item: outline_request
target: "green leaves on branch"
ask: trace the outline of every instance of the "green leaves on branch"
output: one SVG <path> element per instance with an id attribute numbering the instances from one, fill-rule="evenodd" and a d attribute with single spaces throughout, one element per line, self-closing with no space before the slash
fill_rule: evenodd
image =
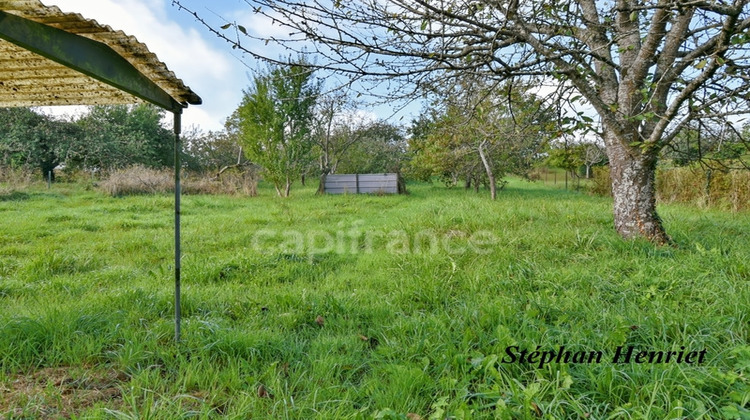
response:
<path id="1" fill-rule="evenodd" d="M 235 26 L 239 32 L 243 33 L 244 35 L 248 35 L 248 31 L 247 30 L 243 25 L 239 25 L 235 23 L 228 23 L 220 26 L 221 30 L 226 30 L 233 26 Z"/>

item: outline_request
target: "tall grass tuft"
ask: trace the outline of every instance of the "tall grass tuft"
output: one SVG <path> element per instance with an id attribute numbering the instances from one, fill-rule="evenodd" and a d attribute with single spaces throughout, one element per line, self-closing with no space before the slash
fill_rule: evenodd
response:
<path id="1" fill-rule="evenodd" d="M 138 165 L 131 167 L 113 171 L 108 178 L 104 180 L 100 183 L 100 187 L 112 196 L 117 196 L 162 193 L 166 193 L 174 190 L 174 184 L 173 177 L 168 171 L 149 168 Z"/>
<path id="2" fill-rule="evenodd" d="M 657 196 L 660 201 L 669 203 L 674 202 L 687 202 L 703 207 L 713 207 L 735 211 L 741 211 L 750 208 L 750 171 L 732 170 L 723 171 L 694 167 L 680 167 L 660 170 L 657 175 Z"/>
<path id="3" fill-rule="evenodd" d="M 187 194 L 207 194 L 212 195 L 221 194 L 228 195 L 257 196 L 257 188 L 258 180 L 256 174 L 252 171 L 229 171 L 217 176 L 210 176 L 207 174 L 189 174 L 185 177 L 183 191 Z"/>
<path id="4" fill-rule="evenodd" d="M 174 177 L 173 172 L 169 170 L 148 168 L 143 166 L 135 166 L 111 172 L 110 176 L 98 185 L 111 196 L 137 195 L 167 193 L 174 191 Z M 245 172 L 229 173 L 223 174 L 219 177 L 211 177 L 200 174 L 189 174 L 184 177 L 182 184 L 182 191 L 187 194 L 217 194 L 253 196 L 257 195 L 257 179 L 253 172 Z"/>
<path id="5" fill-rule="evenodd" d="M 0 167 L 0 195 L 7 195 L 19 190 L 23 190 L 32 185 L 35 179 L 35 175 L 27 169 L 22 168 Z"/>
<path id="6" fill-rule="evenodd" d="M 589 190 L 592 194 L 602 196 L 611 196 L 611 186 L 610 173 L 609 166 L 604 166 L 600 167 L 597 167 L 595 171 L 593 171 L 593 175 L 590 180 L 589 186 Z"/>
<path id="7" fill-rule="evenodd" d="M 657 200 L 663 203 L 688 203 L 703 208 L 714 208 L 736 212 L 750 209 L 750 171 L 742 170 L 714 170 L 698 167 L 661 168 L 657 173 Z M 588 186 L 590 192 L 595 195 L 604 196 L 611 196 L 610 176 L 608 167 L 597 168 Z"/>

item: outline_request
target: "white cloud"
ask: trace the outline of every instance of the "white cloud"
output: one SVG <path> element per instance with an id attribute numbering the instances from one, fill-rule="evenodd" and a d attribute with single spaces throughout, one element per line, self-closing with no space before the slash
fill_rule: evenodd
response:
<path id="1" fill-rule="evenodd" d="M 169 0 L 45 0 L 46 5 L 56 5 L 66 12 L 74 12 L 135 37 L 157 55 L 162 62 L 198 94 L 203 98 L 204 105 L 188 107 L 183 118 L 183 125 L 198 125 L 205 130 L 218 130 L 223 126 L 222 122 L 236 107 L 241 97 L 241 89 L 246 79 L 242 65 L 229 55 L 212 46 L 208 39 L 212 35 L 200 32 L 196 29 L 180 25 L 172 16 L 179 11 L 169 6 Z"/>
<path id="2" fill-rule="evenodd" d="M 345 112 L 337 118 L 337 122 L 344 123 L 355 124 L 359 123 L 365 125 L 373 123 L 378 120 L 378 116 L 373 112 L 368 110 L 360 109 Z"/>
<path id="3" fill-rule="evenodd" d="M 246 65 L 255 66 L 255 60 L 249 55 L 230 48 L 229 44 L 210 33 L 189 15 L 172 6 L 170 0 L 41 0 L 47 5 L 56 5 L 66 12 L 78 13 L 87 18 L 134 36 L 148 48 L 203 99 L 203 105 L 188 107 L 182 118 L 184 127 L 198 126 L 203 130 L 221 130 L 225 119 L 236 109 L 242 99 L 242 89 L 249 85 L 248 72 L 253 73 Z M 194 9 L 216 27 L 228 21 L 245 26 L 251 35 L 260 37 L 277 36 L 283 38 L 288 37 L 288 30 L 255 13 L 245 2 L 237 0 L 214 0 L 207 2 L 200 0 L 185 0 L 184 4 Z M 268 57 L 275 58 L 290 55 L 290 50 L 272 43 L 268 44 L 242 36 L 243 46 Z M 385 117 L 393 115 L 392 104 L 371 105 L 358 117 L 372 120 L 376 114 Z M 418 114 L 418 106 L 410 106 L 396 114 L 402 117 Z M 48 111 L 55 114 L 69 114 L 74 111 L 64 108 Z M 334 78 L 328 81 L 331 86 L 343 81 Z"/>

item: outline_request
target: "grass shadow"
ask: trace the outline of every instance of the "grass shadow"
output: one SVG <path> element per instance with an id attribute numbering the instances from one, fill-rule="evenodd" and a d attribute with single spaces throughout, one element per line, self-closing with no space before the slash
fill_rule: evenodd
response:
<path id="1" fill-rule="evenodd" d="M 23 201 L 27 200 L 31 197 L 28 193 L 17 191 L 2 191 L 0 194 L 0 202 L 11 201 Z"/>

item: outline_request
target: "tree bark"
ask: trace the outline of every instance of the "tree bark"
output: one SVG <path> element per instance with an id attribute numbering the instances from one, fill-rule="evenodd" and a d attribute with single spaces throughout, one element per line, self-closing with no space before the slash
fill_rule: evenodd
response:
<path id="1" fill-rule="evenodd" d="M 286 179 L 286 183 L 284 191 L 284 197 L 289 197 L 292 183 L 292 181 L 288 176 Z"/>
<path id="2" fill-rule="evenodd" d="M 610 170 L 614 203 L 614 223 L 616 231 L 625 239 L 633 239 L 641 237 L 659 245 L 669 244 L 671 240 L 664 230 L 661 220 L 656 211 L 655 188 L 655 180 L 657 157 L 657 152 L 643 152 L 637 147 L 624 146 L 615 139 L 607 149 L 610 161 Z"/>
<path id="3" fill-rule="evenodd" d="M 323 171 L 320 177 L 320 181 L 318 189 L 316 193 L 316 194 L 321 195 L 326 193 L 325 188 L 325 184 L 328 173 L 325 171 Z"/>
<path id="4" fill-rule="evenodd" d="M 486 145 L 486 141 L 482 141 L 478 148 L 478 151 L 483 164 L 487 174 L 490 188 L 491 195 L 491 199 L 494 200 L 496 199 L 496 193 L 497 195 L 495 177 L 490 163 L 488 158 L 484 152 L 484 148 Z"/>

